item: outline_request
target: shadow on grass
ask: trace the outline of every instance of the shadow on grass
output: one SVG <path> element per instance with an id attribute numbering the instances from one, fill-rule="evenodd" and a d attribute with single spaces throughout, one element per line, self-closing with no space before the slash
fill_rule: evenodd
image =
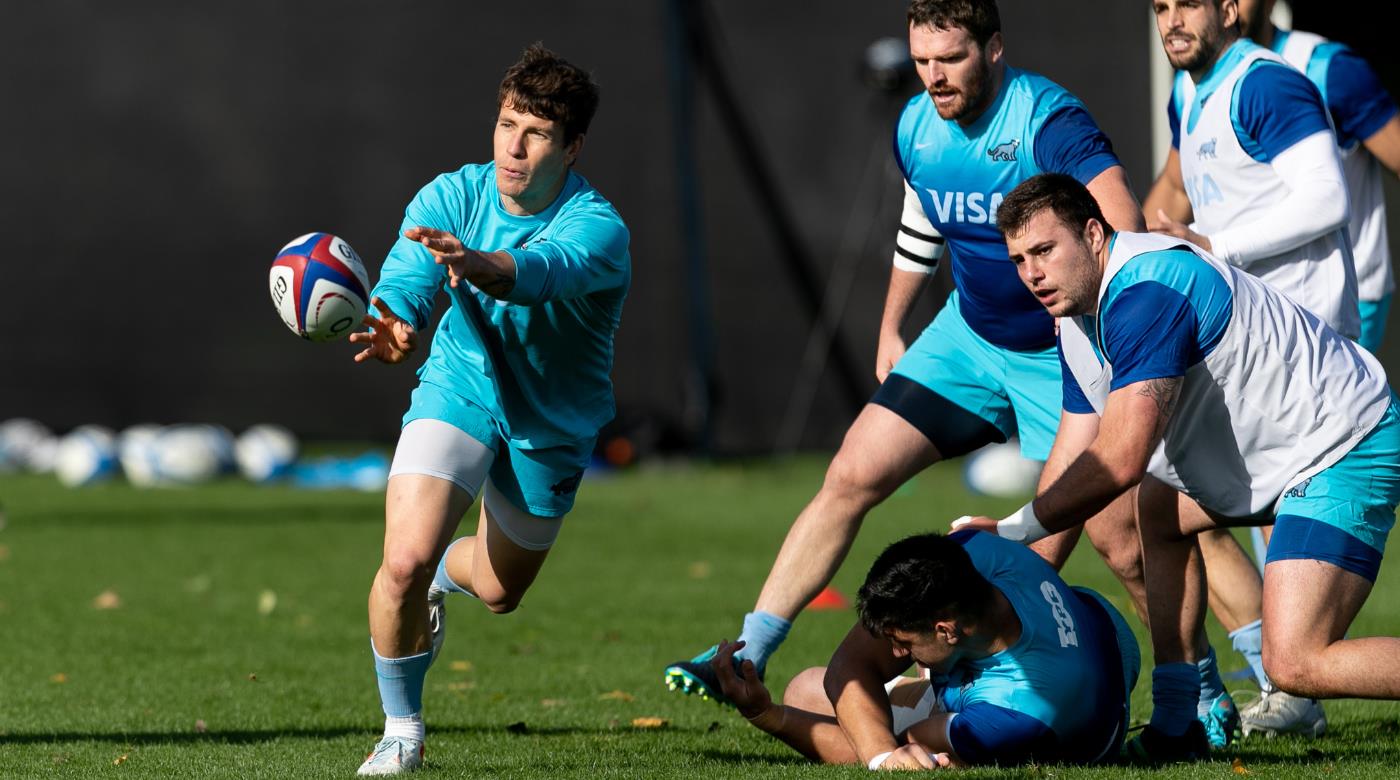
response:
<path id="1" fill-rule="evenodd" d="M 373 741 L 381 734 L 377 729 L 354 727 L 311 729 L 214 730 L 204 732 L 95 732 L 0 733 L 0 743 L 12 745 L 25 744 L 32 745 L 95 742 L 108 742 L 123 745 L 183 745 L 204 743 L 241 745 L 267 742 L 284 739 L 303 739 L 322 740 L 359 736 Z M 603 727 L 537 727 L 517 723 L 497 726 L 433 726 L 433 735 L 488 736 L 511 735 L 546 737 L 590 736 L 625 733 L 631 730 Z"/>
<path id="2" fill-rule="evenodd" d="M 740 765 L 765 764 L 775 766 L 815 766 L 815 764 L 798 755 L 780 756 L 711 749 L 693 751 L 695 755 L 719 762 Z"/>

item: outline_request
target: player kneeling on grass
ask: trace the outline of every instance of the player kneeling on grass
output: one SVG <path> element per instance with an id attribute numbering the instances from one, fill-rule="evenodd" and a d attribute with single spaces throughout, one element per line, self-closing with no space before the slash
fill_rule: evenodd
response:
<path id="1" fill-rule="evenodd" d="M 1060 324 L 1064 414 L 1051 455 L 1073 460 L 1059 479 L 1006 519 L 974 518 L 968 524 L 1026 543 L 1082 522 L 1135 485 L 1154 655 L 1152 722 L 1128 747 L 1134 757 L 1154 762 L 1205 757 L 1208 747 L 1196 716 L 1197 667 L 1207 592 L 1195 533 L 1215 526 L 1275 524 L 1263 580 L 1263 666 L 1279 689 L 1302 696 L 1400 699 L 1400 638 L 1345 638 L 1348 627 L 1372 589 L 1400 497 L 1400 411 L 1377 359 L 1280 292 L 1178 237 L 1113 231 L 1090 192 L 1070 177 L 1042 174 L 1019 185 L 1002 202 L 997 217 L 1020 277 Z"/>
<path id="2" fill-rule="evenodd" d="M 421 766 L 425 729 L 421 714 L 424 679 L 443 639 L 444 596 L 450 591 L 474 596 L 493 613 L 512 612 L 536 577 L 571 507 L 599 428 L 615 413 L 610 379 L 615 331 L 630 279 L 629 234 L 614 208 L 573 169 L 598 100 L 597 86 L 586 73 L 536 44 L 507 73 L 499 88 L 493 164 L 471 165 L 435 178 L 408 206 L 401 234 L 384 265 L 365 332 L 349 337 L 365 347 L 355 359 L 399 363 L 414 349 L 440 289 L 451 299 L 415 388 L 389 474 L 383 559 L 369 597 L 371 643 L 386 722 L 383 738 L 358 770 L 361 775 L 391 775 Z M 451 541 L 459 523 L 479 494 L 482 500 L 475 534 Z"/>
<path id="3" fill-rule="evenodd" d="M 775 703 L 747 659 L 734 671 L 733 654 L 743 644 L 722 642 L 712 664 L 724 693 L 750 722 L 814 760 L 826 763 L 864 763 L 872 769 L 913 769 L 963 765 L 1039 762 L 1089 763 L 1118 757 L 1128 722 L 1128 696 L 1139 672 L 1138 644 L 1121 615 L 1096 592 L 1068 586 L 1042 558 L 1022 546 L 983 532 L 911 536 L 888 547 L 876 560 L 858 594 L 859 622 L 838 647 L 828 667 L 804 670 L 788 685 L 782 706 Z M 913 665 L 919 676 L 900 676 Z"/>

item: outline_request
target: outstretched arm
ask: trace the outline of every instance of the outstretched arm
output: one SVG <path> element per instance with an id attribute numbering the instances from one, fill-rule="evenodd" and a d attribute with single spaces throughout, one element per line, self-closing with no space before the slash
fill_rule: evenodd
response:
<path id="1" fill-rule="evenodd" d="M 435 263 L 447 269 L 450 285 L 455 288 L 464 279 L 486 294 L 496 298 L 503 298 L 515 288 L 516 264 L 511 255 L 504 251 L 482 252 L 465 247 L 457 237 L 445 231 L 427 227 L 417 226 L 404 231 L 404 237 L 421 244 L 432 254 Z"/>

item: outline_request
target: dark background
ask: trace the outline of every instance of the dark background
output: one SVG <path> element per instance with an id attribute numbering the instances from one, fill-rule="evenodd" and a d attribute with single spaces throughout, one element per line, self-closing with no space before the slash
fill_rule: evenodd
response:
<path id="1" fill-rule="evenodd" d="M 60 431 L 82 423 L 213 422 L 238 430 L 257 422 L 278 422 L 309 438 L 392 440 L 414 379 L 411 368 L 352 364 L 350 345 L 302 343 L 284 328 L 268 300 L 266 269 L 283 243 L 312 229 L 337 233 L 358 249 L 375 277 L 410 197 L 437 173 L 489 159 L 496 85 L 523 47 L 537 39 L 596 74 L 604 96 L 577 168 L 616 204 L 631 228 L 634 281 L 617 341 L 615 384 L 622 422 L 695 443 L 704 398 L 691 347 L 704 321 L 688 314 L 687 302 L 700 293 L 714 355 L 711 444 L 716 452 L 763 452 L 779 447 L 832 447 L 855 415 L 851 397 L 831 364 L 803 364 L 812 327 L 765 206 L 699 72 L 695 143 L 703 285 L 687 278 L 685 236 L 676 177 L 671 3 L 626 2 L 485 4 L 425 0 L 401 3 L 257 0 L 232 4 L 58 0 L 12 7 L 0 34 L 5 114 L 0 121 L 0 283 L 6 327 L 0 342 L 0 418 L 31 416 Z M 901 187 L 886 150 L 898 108 L 916 85 L 890 97 L 865 85 L 859 65 L 867 45 L 881 36 L 905 37 L 904 2 L 709 0 L 703 5 L 712 55 L 726 75 L 818 281 L 846 294 L 837 339 L 860 372 L 861 392 L 872 392 L 875 342 Z M 1081 97 L 1110 136 L 1140 196 L 1152 181 L 1148 84 L 1149 23 L 1146 3 L 1052 3 L 1005 0 L 1001 5 L 1010 62 L 1051 76 Z M 1379 26 L 1352 25 L 1357 2 L 1298 2 L 1295 25 L 1351 43 L 1376 66 L 1394 93 L 1400 78 Z M 911 320 L 911 334 L 930 318 L 947 283 L 946 272 Z M 1382 358 L 1397 366 L 1394 338 Z"/>

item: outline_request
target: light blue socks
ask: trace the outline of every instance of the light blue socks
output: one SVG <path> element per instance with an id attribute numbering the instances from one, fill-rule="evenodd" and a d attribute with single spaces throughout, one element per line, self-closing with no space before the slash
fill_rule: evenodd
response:
<path id="1" fill-rule="evenodd" d="M 433 582 L 435 587 L 443 591 L 453 593 L 459 593 L 474 597 L 475 595 L 455 582 L 448 573 L 446 567 L 446 560 L 453 547 L 468 537 L 462 537 L 450 543 L 439 562 Z"/>
<path id="2" fill-rule="evenodd" d="M 1229 637 L 1235 650 L 1243 656 L 1253 671 L 1261 689 L 1266 691 L 1273 690 L 1273 686 L 1265 671 L 1262 659 L 1262 620 L 1257 620 L 1229 633 Z"/>
<path id="3" fill-rule="evenodd" d="M 753 662 L 760 675 L 764 673 L 768 659 L 778 648 L 785 639 L 791 627 L 791 622 L 770 613 L 755 611 L 745 616 L 739 640 L 745 642 L 745 646 L 736 654 L 738 658 L 747 659 Z"/>
<path id="4" fill-rule="evenodd" d="M 412 717 L 422 711 L 422 697 L 425 677 L 432 660 L 431 652 L 395 659 L 383 658 L 371 645 L 382 706 L 387 717 L 398 718 Z"/>

